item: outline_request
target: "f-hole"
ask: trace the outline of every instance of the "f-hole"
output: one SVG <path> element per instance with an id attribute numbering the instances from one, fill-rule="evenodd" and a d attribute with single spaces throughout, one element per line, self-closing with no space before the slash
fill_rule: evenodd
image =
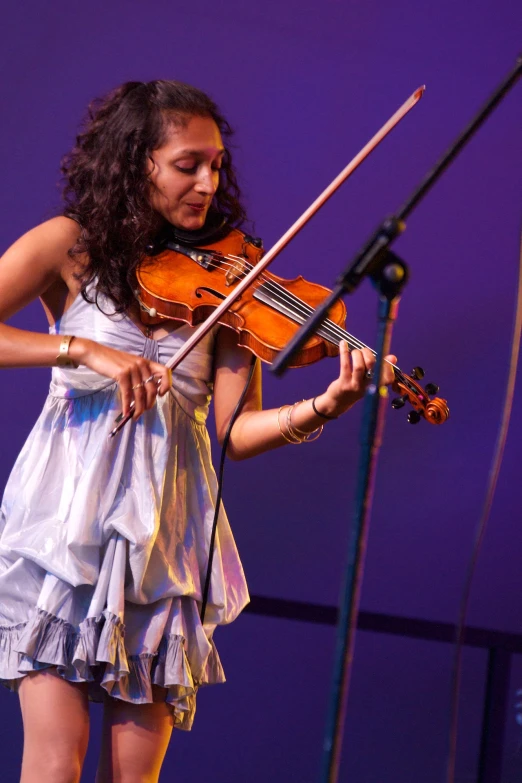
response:
<path id="1" fill-rule="evenodd" d="M 225 300 L 226 296 L 220 292 L 214 290 L 208 287 L 198 287 L 195 292 L 196 297 L 201 298 L 204 292 L 208 293 L 213 296 L 221 300 Z"/>

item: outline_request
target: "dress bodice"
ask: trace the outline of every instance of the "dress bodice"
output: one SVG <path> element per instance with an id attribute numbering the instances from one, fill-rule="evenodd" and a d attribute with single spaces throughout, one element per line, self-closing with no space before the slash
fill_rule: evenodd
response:
<path id="1" fill-rule="evenodd" d="M 106 297 L 98 296 L 99 305 L 86 301 L 80 293 L 69 308 L 50 330 L 50 334 L 69 334 L 90 339 L 109 347 L 138 355 L 163 364 L 180 349 L 193 331 L 193 326 L 183 325 L 158 339 L 148 338 L 126 314 L 114 314 L 114 306 Z M 202 422 L 206 419 L 212 386 L 213 345 L 218 326 L 200 341 L 200 342 L 174 371 L 172 392 L 185 412 Z M 53 367 L 50 394 L 55 397 L 76 398 L 94 393 L 112 385 L 114 381 L 84 366 L 77 368 Z"/>

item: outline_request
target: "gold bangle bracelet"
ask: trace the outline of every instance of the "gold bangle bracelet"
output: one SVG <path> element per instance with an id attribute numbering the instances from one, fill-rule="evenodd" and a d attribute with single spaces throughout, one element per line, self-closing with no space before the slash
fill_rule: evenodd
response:
<path id="1" fill-rule="evenodd" d="M 314 432 L 316 432 L 318 428 L 309 432 L 302 431 L 294 425 L 292 424 L 291 417 L 294 409 L 299 405 L 307 400 L 298 401 L 291 406 L 287 414 L 287 427 L 294 433 L 300 436 L 306 437 Z"/>
<path id="2" fill-rule="evenodd" d="M 307 443 L 312 442 L 318 438 L 319 438 L 323 430 L 323 425 L 309 432 L 303 431 L 293 425 L 291 419 L 293 410 L 305 400 L 294 403 L 291 407 L 289 407 L 286 418 L 286 423 L 288 434 L 296 439 L 296 442 L 303 443 Z"/>
<path id="3" fill-rule="evenodd" d="M 295 445 L 312 442 L 318 439 L 322 433 L 323 429 L 323 425 L 309 432 L 303 431 L 293 425 L 291 419 L 293 410 L 305 400 L 294 402 L 291 406 L 281 406 L 278 411 L 277 416 L 278 427 L 281 434 L 288 443 Z M 287 407 L 286 420 L 286 434 L 284 431 L 281 422 L 281 412 Z"/>
<path id="4" fill-rule="evenodd" d="M 283 405 L 278 409 L 277 419 L 278 425 L 280 432 L 283 437 L 287 442 L 295 445 L 299 445 L 302 441 L 301 439 L 296 437 L 295 434 L 293 437 L 296 439 L 292 439 L 286 435 L 282 428 L 280 419 L 281 411 L 288 406 Z M 290 431 L 289 434 L 290 436 Z"/>
<path id="5" fill-rule="evenodd" d="M 72 360 L 72 359 L 69 355 L 69 348 L 74 336 L 70 335 L 64 335 L 61 341 L 58 354 L 56 358 L 56 367 L 70 367 L 77 368 L 78 364 Z"/>

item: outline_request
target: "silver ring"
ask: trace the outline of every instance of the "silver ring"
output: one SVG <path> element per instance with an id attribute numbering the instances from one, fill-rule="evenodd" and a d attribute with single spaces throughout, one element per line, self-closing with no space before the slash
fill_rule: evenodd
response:
<path id="1" fill-rule="evenodd" d="M 150 376 L 144 381 L 145 384 L 151 382 L 156 382 L 156 377 L 154 374 Z"/>
<path id="2" fill-rule="evenodd" d="M 137 384 L 133 386 L 132 386 L 131 390 L 134 390 L 140 388 L 144 386 L 144 382 L 141 382 Z"/>

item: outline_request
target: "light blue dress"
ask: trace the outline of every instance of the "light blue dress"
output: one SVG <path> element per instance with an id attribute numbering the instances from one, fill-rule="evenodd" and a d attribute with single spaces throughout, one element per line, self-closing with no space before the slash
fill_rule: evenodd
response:
<path id="1" fill-rule="evenodd" d="M 103 689 L 113 697 L 140 704 L 152 701 L 152 683 L 164 687 L 178 727 L 189 731 L 194 717 L 196 692 L 199 685 L 225 681 L 212 636 L 215 626 L 233 621 L 248 601 L 246 581 L 226 515 L 220 513 L 209 600 L 203 628 L 199 611 L 206 570 L 217 483 L 211 460 L 206 420 L 210 398 L 214 331 L 204 338 L 174 372 L 172 390 L 136 422 L 129 423 L 114 439 L 107 439 L 120 408 L 116 383 L 86 368 L 53 368 L 49 397 L 9 477 L 0 512 L 0 681 L 14 689 L 26 673 L 51 666 L 66 680 L 89 683 L 90 698 L 99 699 Z M 99 300 L 104 312 L 79 296 L 50 333 L 73 334 L 165 364 L 193 331 L 186 325 L 158 340 L 148 339 L 128 317 L 114 314 L 108 300 Z"/>

